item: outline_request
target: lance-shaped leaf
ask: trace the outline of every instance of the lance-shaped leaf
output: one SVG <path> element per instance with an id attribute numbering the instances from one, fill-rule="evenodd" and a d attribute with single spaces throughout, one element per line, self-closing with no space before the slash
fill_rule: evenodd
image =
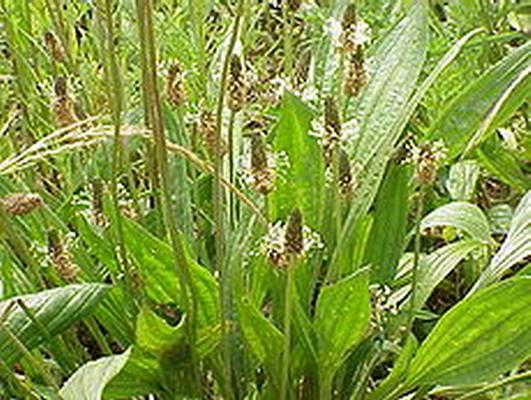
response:
<path id="1" fill-rule="evenodd" d="M 287 165 L 279 166 L 278 171 L 279 175 L 276 180 L 276 189 L 270 195 L 270 203 L 273 221 L 285 217 L 295 208 L 300 208 L 305 216 L 305 223 L 316 229 L 320 214 L 322 190 L 324 183 L 324 170 L 320 146 L 317 138 L 309 135 L 310 126 L 314 113 L 300 100 L 288 91 L 284 97 L 278 123 L 273 133 L 273 147 L 275 152 L 283 154 L 287 157 Z"/>
<path id="2" fill-rule="evenodd" d="M 393 369 L 389 374 L 377 387 L 374 391 L 372 391 L 368 397 L 369 400 L 377 400 L 386 399 L 389 394 L 403 381 L 407 373 L 408 368 L 418 346 L 418 343 L 414 335 L 410 334 L 407 339 L 401 351 L 393 364 Z"/>
<path id="3" fill-rule="evenodd" d="M 473 204 L 466 202 L 454 202 L 440 207 L 429 214 L 422 220 L 421 225 L 422 229 L 438 226 L 449 226 L 454 227 L 463 231 L 470 235 L 473 239 L 487 243 L 491 241 L 490 234 L 490 230 L 487 218 L 480 208 Z"/>
<path id="4" fill-rule="evenodd" d="M 354 246 L 354 235 L 355 227 L 360 220 L 367 213 L 375 198 L 389 161 L 395 149 L 396 143 L 410 115 L 410 110 L 414 109 L 422 96 L 417 96 L 410 102 L 421 70 L 425 60 L 428 35 L 426 1 L 416 1 L 410 8 L 405 18 L 397 24 L 382 42 L 374 53 L 373 60 L 374 65 L 372 76 L 359 102 L 356 117 L 359 121 L 360 139 L 351 144 L 349 149 L 357 175 L 358 184 L 348 217 L 343 229 L 341 240 L 334 257 L 334 268 L 343 270 L 351 265 L 351 250 Z"/>
<path id="5" fill-rule="evenodd" d="M 79 285 L 72 285 L 44 291 L 38 293 L 19 296 L 0 302 L 0 314 L 3 320 L 0 326 L 0 358 L 8 364 L 15 362 L 21 355 L 20 348 L 13 343 L 13 335 L 28 349 L 32 349 L 42 343 L 48 338 L 60 333 L 85 316 L 98 304 L 108 290 L 110 286 L 99 284 L 83 284 Z"/>
<path id="6" fill-rule="evenodd" d="M 415 296 L 415 308 L 420 309 L 428 299 L 432 292 L 443 279 L 464 259 L 473 251 L 482 247 L 483 243 L 473 240 L 462 240 L 443 247 L 425 257 L 419 266 L 419 274 L 417 292 Z"/>
<path id="7" fill-rule="evenodd" d="M 449 177 L 446 182 L 446 186 L 452 199 L 459 201 L 469 201 L 473 197 L 480 172 L 479 164 L 472 160 L 467 160 L 456 163 L 450 167 Z"/>
<path id="8" fill-rule="evenodd" d="M 183 307 L 179 282 L 172 250 L 170 246 L 150 233 L 146 229 L 130 220 L 124 220 L 124 235 L 126 244 L 140 270 L 144 282 L 147 295 L 154 301 L 161 304 L 174 303 Z M 208 270 L 198 264 L 190 258 L 189 254 L 185 254 L 189 265 L 193 283 L 195 287 L 197 306 L 197 321 L 200 326 L 212 325 L 219 322 L 219 306 L 217 298 L 218 285 L 215 279 Z"/>
<path id="9" fill-rule="evenodd" d="M 371 280 L 378 282 L 389 282 L 395 274 L 398 263 L 404 247 L 404 238 L 406 233 L 407 217 L 409 208 L 408 201 L 410 190 L 409 181 L 410 177 L 409 168 L 405 166 L 391 165 L 388 171 L 376 200 L 373 214 L 375 218 L 365 250 L 365 256 L 364 263 L 375 266 L 371 271 Z"/>
<path id="10" fill-rule="evenodd" d="M 280 380 L 280 370 L 278 367 L 281 359 L 283 346 L 283 335 L 273 324 L 273 323 L 264 316 L 245 299 L 238 302 L 238 310 L 240 326 L 245 340 L 251 351 L 257 359 L 265 365 L 272 379 L 278 383 Z"/>
<path id="11" fill-rule="evenodd" d="M 101 400 L 103 391 L 107 384 L 120 372 L 127 362 L 131 353 L 131 349 L 130 349 L 119 355 L 115 355 L 98 359 L 98 360 L 89 362 L 77 370 L 67 381 L 63 386 L 60 392 L 61 397 L 65 400 Z"/>
<path id="12" fill-rule="evenodd" d="M 406 389 L 419 385 L 459 385 L 478 384 L 492 379 L 512 369 L 531 356 L 531 295 L 531 278 L 524 277 L 511 279 L 480 291 L 457 304 L 441 318 L 420 347 L 413 361 L 405 385 Z"/>
<path id="13" fill-rule="evenodd" d="M 322 378 L 325 382 L 331 379 L 349 353 L 362 339 L 369 322 L 370 309 L 368 285 L 369 279 L 369 270 L 365 268 L 323 289 L 318 298 L 315 321 L 315 331 L 318 338 L 318 360 L 322 373 Z"/>
<path id="14" fill-rule="evenodd" d="M 531 64 L 531 42 L 528 42 L 505 57 L 470 85 L 442 111 L 440 115 L 430 128 L 429 136 L 432 140 L 443 139 L 448 149 L 450 158 L 460 154 L 477 131 L 491 110 L 506 91 L 510 89 L 513 83 Z M 505 101 L 490 125 L 489 131 L 503 123 L 525 100 L 531 88 L 531 80 L 527 79 L 519 84 L 518 88 L 512 90 L 510 97 Z"/>
<path id="15" fill-rule="evenodd" d="M 531 255 L 531 192 L 528 192 L 521 200 L 515 212 L 508 235 L 499 250 L 492 259 L 490 264 L 482 274 L 474 286 L 471 293 L 485 286 L 499 278 L 506 271 L 515 264 L 523 260 Z"/>

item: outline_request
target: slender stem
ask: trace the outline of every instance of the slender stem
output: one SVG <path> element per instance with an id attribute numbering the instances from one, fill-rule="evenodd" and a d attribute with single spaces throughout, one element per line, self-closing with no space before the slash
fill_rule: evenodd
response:
<path id="1" fill-rule="evenodd" d="M 424 204 L 425 189 L 424 184 L 421 183 L 419 188 L 417 202 L 415 218 L 415 226 L 414 249 L 414 254 L 412 276 L 412 281 L 410 301 L 410 310 L 408 318 L 408 331 L 411 332 L 413 327 L 413 323 L 415 318 L 416 306 L 415 304 L 416 300 L 416 293 L 418 289 L 418 274 L 421 245 L 421 229 L 420 229 L 423 212 Z"/>
<path id="2" fill-rule="evenodd" d="M 293 67 L 293 58 L 291 30 L 291 24 L 289 12 L 290 2 L 288 1 L 282 1 L 283 26 L 284 48 L 284 71 L 287 79 L 291 78 Z"/>
<path id="3" fill-rule="evenodd" d="M 52 399 L 60 400 L 59 391 L 59 387 L 55 379 L 49 371 L 44 364 L 43 360 L 35 357 L 30 351 L 6 325 L 2 322 L 0 322 L 0 330 L 3 330 L 5 334 L 9 337 L 9 339 L 12 343 L 23 355 L 38 372 L 44 380 L 53 390 Z"/>
<path id="4" fill-rule="evenodd" d="M 334 187 L 332 192 L 334 197 L 333 200 L 334 211 L 335 221 L 335 230 L 334 241 L 337 242 L 340 236 L 342 227 L 342 218 L 340 196 L 340 184 L 339 161 L 339 142 L 333 150 L 332 158 L 333 178 L 333 183 L 332 183 Z M 331 277 L 331 279 L 335 279 L 337 275 L 341 272 L 336 269 L 334 274 Z"/>
<path id="5" fill-rule="evenodd" d="M 192 24 L 194 38 L 194 42 L 197 47 L 197 51 L 200 74 L 200 93 L 205 93 L 207 88 L 208 74 L 208 67 L 205 41 L 204 20 L 200 14 L 199 2 L 196 0 L 188 0 L 188 8 L 190 12 L 190 17 Z"/>
<path id="6" fill-rule="evenodd" d="M 222 345 L 223 361 L 223 370 L 224 380 L 226 384 L 226 395 L 229 399 L 234 397 L 232 386 L 232 379 L 230 345 L 230 336 L 227 330 L 227 322 L 230 318 L 230 308 L 229 287 L 230 283 L 229 274 L 225 267 L 224 258 L 224 238 L 225 230 L 224 225 L 223 200 L 224 196 L 222 187 L 223 165 L 222 155 L 217 151 L 214 158 L 214 174 L 213 203 L 215 227 L 215 260 L 216 270 L 220 272 L 221 283 L 220 288 L 221 324 L 223 335 Z M 240 0 L 232 30 L 229 45 L 224 60 L 219 91 L 216 116 L 216 149 L 220 149 L 222 141 L 222 123 L 226 86 L 229 70 L 230 60 L 236 44 L 245 3 L 245 0 Z"/>
<path id="7" fill-rule="evenodd" d="M 236 113 L 233 111 L 231 111 L 230 116 L 228 130 L 229 157 L 229 182 L 234 185 L 235 183 L 234 174 L 235 176 L 234 163 L 234 126 Z M 236 226 L 236 221 L 237 219 L 235 206 L 236 205 L 233 193 L 229 193 L 229 208 L 230 222 L 232 227 Z"/>
<path id="8" fill-rule="evenodd" d="M 6 381 L 11 383 L 12 390 L 14 390 L 17 395 L 23 395 L 23 399 L 39 399 L 31 390 L 26 382 L 27 378 L 26 376 L 23 380 L 18 379 L 14 372 L 10 369 L 3 359 L 0 358 L 0 372 L 1 370 L 0 376 Z"/>
<path id="9" fill-rule="evenodd" d="M 181 234 L 177 227 L 175 219 L 172 212 L 166 139 L 164 132 L 160 100 L 157 84 L 155 40 L 153 22 L 153 7 L 152 0 L 136 0 L 139 25 L 140 40 L 145 42 L 145 53 L 141 56 L 145 57 L 145 69 L 143 88 L 146 92 L 146 97 L 148 105 L 148 112 L 152 123 L 156 154 L 157 166 L 160 175 L 161 191 L 159 195 L 165 229 L 170 238 L 176 268 L 179 279 L 180 289 L 187 315 L 186 329 L 191 360 L 191 366 L 194 383 L 199 392 L 200 386 L 200 377 L 195 346 L 196 340 L 196 312 L 195 287 L 192 281 L 190 267 Z"/>
<path id="10" fill-rule="evenodd" d="M 121 119 L 123 107 L 123 92 L 121 76 L 116 54 L 114 26 L 113 21 L 111 0 L 105 0 L 102 5 L 103 13 L 106 26 L 106 42 L 108 57 L 108 66 L 106 76 L 108 85 L 112 88 L 111 105 L 114 130 L 114 137 L 111 172 L 111 194 L 115 217 L 116 232 L 118 244 L 118 252 L 120 257 L 117 257 L 117 263 L 123 268 L 127 288 L 134 295 L 131 271 L 124 242 L 124 235 L 121 216 L 119 209 L 118 184 L 118 179 L 122 166 L 122 153 L 123 155 L 122 142 L 120 137 L 121 131 Z"/>
<path id="11" fill-rule="evenodd" d="M 324 374 L 325 374 L 324 378 L 320 380 L 319 393 L 319 399 L 322 400 L 328 400 L 332 398 L 332 394 L 333 376 L 330 376 L 329 372 L 325 370 Z"/>
<path id="12" fill-rule="evenodd" d="M 463 400 L 467 399 L 474 398 L 479 395 L 487 392 L 493 390 L 520 380 L 531 378 L 531 371 L 525 371 L 518 374 L 512 375 L 493 383 L 489 384 L 465 394 L 462 396 L 457 398 L 457 400 Z"/>
<path id="13" fill-rule="evenodd" d="M 7 248 L 11 249 L 16 258 L 18 258 L 22 265 L 26 266 L 31 273 L 32 277 L 37 283 L 38 287 L 45 288 L 46 286 L 45 282 L 40 272 L 40 266 L 39 264 L 32 254 L 26 243 L 12 226 L 10 218 L 6 212 L 0 207 L 0 242 L 4 242 Z"/>
<path id="14" fill-rule="evenodd" d="M 286 281 L 284 305 L 283 327 L 284 333 L 283 350 L 282 373 L 280 400 L 287 400 L 289 397 L 289 370 L 291 346 L 291 319 L 292 301 L 293 293 L 292 295 L 293 285 L 293 270 L 296 265 L 288 265 L 286 272 Z"/>

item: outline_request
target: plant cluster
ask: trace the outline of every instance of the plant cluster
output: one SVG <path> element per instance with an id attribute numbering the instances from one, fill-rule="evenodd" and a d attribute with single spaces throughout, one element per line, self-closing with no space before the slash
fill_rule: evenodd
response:
<path id="1" fill-rule="evenodd" d="M 531 394 L 531 207 L 529 97 L 531 86 L 530 8 L 516 0 L 375 0 L 89 0 L 0 0 L 0 379 L 0 399 L 367 399 L 524 399 Z"/>

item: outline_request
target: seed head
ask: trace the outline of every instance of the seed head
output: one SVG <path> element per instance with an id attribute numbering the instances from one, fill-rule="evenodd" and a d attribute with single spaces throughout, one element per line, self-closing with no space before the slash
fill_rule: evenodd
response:
<path id="1" fill-rule="evenodd" d="M 227 92 L 228 90 L 227 104 L 230 109 L 235 112 L 240 111 L 245 104 L 247 93 L 247 83 L 244 76 L 242 64 L 239 55 L 233 54 L 230 60 L 230 65 L 228 85 Z"/>
<path id="2" fill-rule="evenodd" d="M 339 151 L 339 173 L 338 180 L 339 192 L 344 198 L 348 198 L 352 194 L 353 188 L 353 179 L 349 157 L 347 153 L 344 149 L 340 148 Z"/>
<path id="3" fill-rule="evenodd" d="M 70 255 L 66 250 L 62 241 L 57 231 L 51 229 L 48 233 L 48 254 L 52 263 L 52 264 L 60 276 L 67 282 L 71 283 L 77 278 L 78 272 L 78 268 L 72 261 Z"/>
<path id="4" fill-rule="evenodd" d="M 50 57 L 56 62 L 60 62 L 64 61 L 65 57 L 65 52 L 64 48 L 57 37 L 53 32 L 47 31 L 44 35 L 44 39 L 47 51 Z"/>
<path id="5" fill-rule="evenodd" d="M 180 67 L 178 63 L 173 63 L 170 67 L 167 74 L 166 79 L 166 93 L 171 104 L 175 107 L 179 107 L 183 105 L 186 99 L 185 95 L 184 86 L 184 78 Z"/>
<path id="6" fill-rule="evenodd" d="M 370 28 L 366 23 L 358 18 L 356 11 L 356 5 L 353 3 L 346 8 L 341 24 L 341 29 L 338 40 L 338 46 L 341 51 L 346 54 L 353 54 L 365 43 L 370 39 Z"/>
<path id="7" fill-rule="evenodd" d="M 363 50 L 360 46 L 355 52 L 349 56 L 345 73 L 344 84 L 344 91 L 346 95 L 350 97 L 354 97 L 358 95 L 362 89 L 366 86 L 368 80 L 366 70 L 365 70 Z"/>
<path id="8" fill-rule="evenodd" d="M 221 157 L 227 153 L 228 149 L 227 144 L 223 138 L 220 138 L 219 147 L 216 139 L 217 131 L 216 125 L 216 121 L 215 117 L 213 113 L 209 111 L 203 111 L 200 116 L 200 122 L 198 130 L 204 145 L 211 157 L 217 155 Z"/>
<path id="9" fill-rule="evenodd" d="M 288 0 L 288 3 L 290 10 L 295 11 L 299 9 L 302 4 L 303 0 Z"/>
<path id="10" fill-rule="evenodd" d="M 298 208 L 293 210 L 289 217 L 286 229 L 285 240 L 285 250 L 288 255 L 296 258 L 302 255 L 304 248 L 303 229 L 302 218 L 302 214 Z"/>
<path id="11" fill-rule="evenodd" d="M 63 127 L 68 126 L 78 121 L 73 108 L 73 102 L 69 95 L 67 82 L 65 78 L 60 76 L 55 79 L 54 85 L 54 89 L 56 97 L 52 106 L 53 112 L 55 117 L 56 125 L 59 127 Z"/>
<path id="12" fill-rule="evenodd" d="M 251 136 L 251 166 L 252 184 L 255 190 L 263 195 L 267 194 L 273 190 L 274 180 L 274 173 L 268 162 L 268 154 L 266 146 L 263 141 L 260 133 L 256 133 Z"/>
<path id="13" fill-rule="evenodd" d="M 339 139 L 341 128 L 341 126 L 339 114 L 336 103 L 333 97 L 329 96 L 325 100 L 325 129 L 330 132 L 330 135 L 337 136 Z"/>
<path id="14" fill-rule="evenodd" d="M 343 30 L 348 30 L 351 26 L 356 24 L 357 20 L 357 9 L 355 3 L 350 3 L 345 10 L 343 16 L 341 24 Z"/>
<path id="15" fill-rule="evenodd" d="M 327 167 L 331 165 L 335 148 L 341 137 L 341 124 L 338 110 L 334 99 L 330 96 L 325 99 L 324 126 L 324 131 L 322 135 L 321 143 L 323 147 L 324 160 Z"/>
<path id="16" fill-rule="evenodd" d="M 270 226 L 267 234 L 264 239 L 264 252 L 269 263 L 276 268 L 286 268 L 289 264 L 287 255 L 285 249 L 285 240 L 286 230 L 283 222 L 278 222 L 275 224 Z"/>
<path id="17" fill-rule="evenodd" d="M 41 197 L 37 194 L 31 193 L 13 193 L 0 198 L 0 207 L 6 213 L 14 216 L 18 216 L 27 214 L 31 212 L 42 205 L 43 205 L 43 201 Z"/>
<path id="18" fill-rule="evenodd" d="M 107 227 L 108 221 L 104 213 L 103 206 L 103 199 L 105 188 L 104 182 L 100 179 L 94 179 L 91 183 L 92 199 L 91 197 L 92 207 L 92 219 L 94 224 L 102 228 Z"/>
<path id="19" fill-rule="evenodd" d="M 415 177 L 418 182 L 422 184 L 429 185 L 433 184 L 436 178 L 437 171 L 446 154 L 446 149 L 441 141 L 437 141 L 432 143 L 425 143 L 418 146 L 410 142 L 409 149 L 410 154 L 406 161 L 412 162 L 415 166 Z"/>
<path id="20" fill-rule="evenodd" d="M 303 52 L 301 56 L 297 61 L 295 67 L 294 75 L 293 80 L 294 78 L 294 84 L 295 88 L 300 89 L 304 86 L 308 79 L 311 63 L 312 54 L 310 49 L 308 49 Z"/>

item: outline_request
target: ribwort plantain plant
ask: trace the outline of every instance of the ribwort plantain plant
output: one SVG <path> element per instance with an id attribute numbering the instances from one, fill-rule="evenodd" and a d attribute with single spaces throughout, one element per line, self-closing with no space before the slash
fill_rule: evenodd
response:
<path id="1" fill-rule="evenodd" d="M 526 8 L 517 2 L 397 0 L 366 1 L 306 0 L 245 1 L 99 0 L 84 3 L 63 0 L 0 0 L 0 293 L 0 399 L 353 399 L 357 400 L 525 398 L 531 376 L 531 211 L 528 104 L 531 64 Z"/>

